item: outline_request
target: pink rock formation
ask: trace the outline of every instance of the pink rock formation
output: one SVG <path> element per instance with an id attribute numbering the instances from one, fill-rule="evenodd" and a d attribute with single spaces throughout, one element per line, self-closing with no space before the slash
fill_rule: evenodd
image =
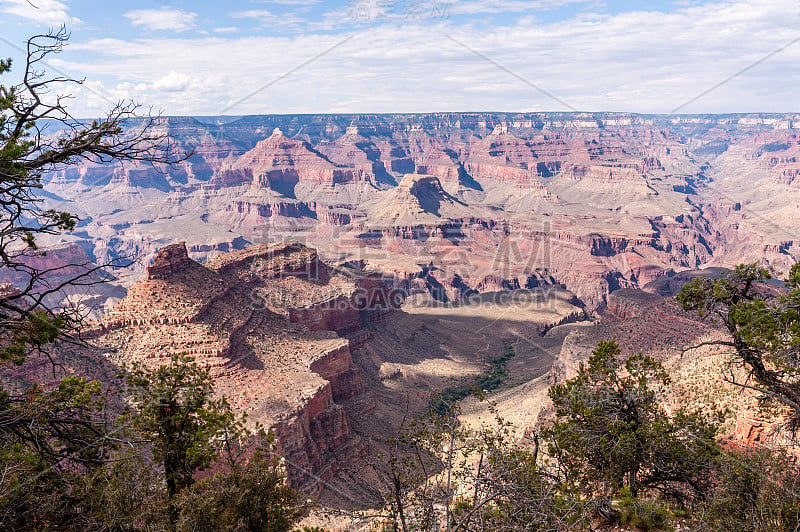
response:
<path id="1" fill-rule="evenodd" d="M 61 244 L 59 245 L 37 250 L 28 250 L 20 253 L 13 258 L 24 264 L 29 268 L 38 272 L 46 272 L 50 280 L 71 278 L 85 274 L 95 266 L 86 252 L 79 244 Z M 0 269 L 0 282 L 4 282 L 19 286 L 28 283 L 29 275 L 20 270 Z"/>
<path id="2" fill-rule="evenodd" d="M 188 256 L 185 241 L 180 243 L 167 246 L 161 249 L 157 254 L 152 265 L 147 268 L 147 277 L 149 280 L 162 279 L 167 280 L 173 275 L 181 272 L 187 269 L 190 265 L 191 261 Z"/>
<path id="3" fill-rule="evenodd" d="M 363 172 L 350 167 L 338 167 L 304 142 L 288 138 L 277 128 L 271 136 L 260 142 L 251 150 L 240 157 L 231 168 L 234 170 L 245 169 L 252 172 L 257 186 L 268 187 L 287 196 L 294 197 L 294 186 L 300 181 L 309 181 L 330 185 L 341 184 L 365 179 Z"/>
<path id="4" fill-rule="evenodd" d="M 315 251 L 295 243 L 258 246 L 220 256 L 205 266 L 189 259 L 184 242 L 160 249 L 145 280 L 133 286 L 126 297 L 113 308 L 89 335 L 95 345 L 113 353 L 113 362 L 160 364 L 176 353 L 188 354 L 211 369 L 219 393 L 226 396 L 235 408 L 248 413 L 249 420 L 262 422 L 276 431 L 281 449 L 287 458 L 289 482 L 313 494 L 322 488 L 319 479 L 330 480 L 336 473 L 335 459 L 346 459 L 347 452 L 360 453 L 359 439 L 350 432 L 348 418 L 340 403 L 364 392 L 365 385 L 358 369 L 352 364 L 350 343 L 343 335 L 361 337 L 364 327 L 392 310 L 369 302 L 388 289 L 380 280 L 350 276 L 345 270 L 334 270 L 320 262 Z"/>
<path id="5" fill-rule="evenodd" d="M 800 256 L 800 242 L 792 229 L 800 219 L 800 144 L 796 131 L 798 116 L 650 117 L 622 113 L 438 113 L 426 115 L 349 115 L 248 117 L 226 125 L 203 124 L 191 118 L 167 119 L 163 125 L 181 147 L 197 149 L 191 160 L 162 176 L 136 164 L 104 166 L 89 164 L 55 173 L 47 185 L 50 193 L 80 202 L 88 214 L 81 238 L 99 260 L 127 253 L 150 259 L 158 246 L 193 236 L 189 244 L 195 258 L 209 258 L 236 239 L 258 242 L 283 239 L 295 232 L 329 260 L 361 260 L 365 268 L 399 275 L 397 281 L 453 298 L 464 292 L 546 283 L 563 285 L 576 294 L 590 311 L 601 312 L 611 291 L 626 287 L 639 288 L 666 272 L 758 261 L 784 271 Z M 507 242 L 528 254 L 506 268 L 496 260 Z M 538 246 L 524 242 L 546 233 L 552 253 L 544 259 Z M 163 210 L 129 204 L 132 193 L 146 194 L 149 205 L 164 205 Z"/>

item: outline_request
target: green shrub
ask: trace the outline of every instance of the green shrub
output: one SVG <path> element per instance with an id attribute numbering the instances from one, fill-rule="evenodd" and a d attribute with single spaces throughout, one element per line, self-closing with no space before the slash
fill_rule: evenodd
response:
<path id="1" fill-rule="evenodd" d="M 671 529 L 669 526 L 672 514 L 668 505 L 654 499 L 641 499 L 632 497 L 627 489 L 623 489 L 622 498 L 618 501 L 618 505 L 620 513 L 620 523 L 626 525 L 632 525 L 644 530 L 667 530 Z"/>
<path id="2" fill-rule="evenodd" d="M 432 397 L 429 409 L 441 416 L 446 415 L 450 407 L 457 402 L 465 398 L 483 391 L 493 391 L 501 386 L 507 374 L 505 364 L 516 355 L 511 343 L 505 343 L 504 348 L 504 354 L 490 361 L 491 368 L 488 372 L 476 377 L 466 384 L 447 388 Z"/>
<path id="3" fill-rule="evenodd" d="M 711 531 L 750 530 L 757 532 L 800 531 L 800 467 L 789 454 L 779 451 L 756 449 L 726 453 L 718 473 L 719 477 L 716 488 L 705 505 L 702 521 Z"/>

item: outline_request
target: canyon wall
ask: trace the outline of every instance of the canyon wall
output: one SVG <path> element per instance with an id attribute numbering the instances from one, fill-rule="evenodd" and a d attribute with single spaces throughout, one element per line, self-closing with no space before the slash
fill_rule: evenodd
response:
<path id="1" fill-rule="evenodd" d="M 195 154 L 165 175 L 135 163 L 75 166 L 47 176 L 46 191 L 66 200 L 77 200 L 85 211 L 76 232 L 65 237 L 101 261 L 127 254 L 143 258 L 135 267 L 143 270 L 163 245 L 186 239 L 192 259 L 206 261 L 224 251 L 295 238 L 317 249 L 324 260 L 337 264 L 357 264 L 363 271 L 382 272 L 446 302 L 470 293 L 543 284 L 562 285 L 577 295 L 589 312 L 602 313 L 610 293 L 620 288 L 641 288 L 664 273 L 756 261 L 781 270 L 800 257 L 800 249 L 794 229 L 800 219 L 800 180 L 800 141 L 795 133 L 796 115 L 651 116 L 619 113 L 434 113 L 419 115 L 289 115 L 249 116 L 220 125 L 186 117 L 167 117 L 162 124 L 176 145 Z M 355 326 L 356 319 L 332 327 Z"/>
<path id="2" fill-rule="evenodd" d="M 127 296 L 86 334 L 94 345 L 108 353 L 113 363 L 126 364 L 133 362 L 155 365 L 167 362 L 172 354 L 190 354 L 201 364 L 210 368 L 218 394 L 226 396 L 236 410 L 247 413 L 249 422 L 261 422 L 275 431 L 279 446 L 287 461 L 287 474 L 291 484 L 315 495 L 337 474 L 337 460 L 346 463 L 364 450 L 359 437 L 353 434 L 342 403 L 365 392 L 365 384 L 360 372 L 352 361 L 348 335 L 357 334 L 393 309 L 371 307 L 373 301 L 389 301 L 388 288 L 377 279 L 363 279 L 321 263 L 315 251 L 295 242 L 258 246 L 219 256 L 205 266 L 190 259 L 184 242 L 164 247 L 157 254 L 146 279 L 132 286 Z"/>

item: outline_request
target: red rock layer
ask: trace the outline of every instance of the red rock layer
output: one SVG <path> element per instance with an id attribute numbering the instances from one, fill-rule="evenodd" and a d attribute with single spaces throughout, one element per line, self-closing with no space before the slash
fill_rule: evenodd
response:
<path id="1" fill-rule="evenodd" d="M 360 453 L 359 439 L 350 432 L 347 416 L 340 403 L 364 392 L 364 381 L 352 362 L 349 342 L 343 335 L 359 335 L 367 324 L 384 316 L 389 309 L 369 303 L 381 298 L 389 302 L 387 287 L 377 279 L 361 279 L 331 268 L 320 262 L 315 251 L 295 243 L 258 246 L 220 256 L 205 267 L 189 259 L 183 243 L 164 247 L 148 270 L 148 278 L 132 287 L 128 294 L 89 334 L 97 346 L 112 352 L 113 362 L 124 364 L 135 362 L 160 365 L 175 353 L 189 354 L 212 369 L 219 393 L 227 396 L 234 408 L 248 413 L 248 418 L 274 428 L 287 459 L 289 480 L 293 485 L 313 493 L 323 488 L 320 482 L 335 476 L 337 460 L 347 460 L 347 452 Z"/>

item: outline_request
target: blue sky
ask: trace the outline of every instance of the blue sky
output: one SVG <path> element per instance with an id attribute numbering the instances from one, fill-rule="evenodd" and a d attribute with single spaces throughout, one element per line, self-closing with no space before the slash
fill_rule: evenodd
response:
<path id="1" fill-rule="evenodd" d="M 625 111 L 650 113 L 685 112 L 799 112 L 800 36 L 800 4 L 799 0 L 703 1 L 461 0 L 353 0 L 342 2 L 303 0 L 184 2 L 105 2 L 78 0 L 0 0 L 0 56 L 23 57 L 19 50 L 28 36 L 65 23 L 72 35 L 68 49 L 47 61 L 52 70 L 88 80 L 74 91 L 73 113 L 82 117 L 99 114 L 117 99 L 132 99 L 170 114 L 198 115 L 317 112 L 542 111 Z"/>

